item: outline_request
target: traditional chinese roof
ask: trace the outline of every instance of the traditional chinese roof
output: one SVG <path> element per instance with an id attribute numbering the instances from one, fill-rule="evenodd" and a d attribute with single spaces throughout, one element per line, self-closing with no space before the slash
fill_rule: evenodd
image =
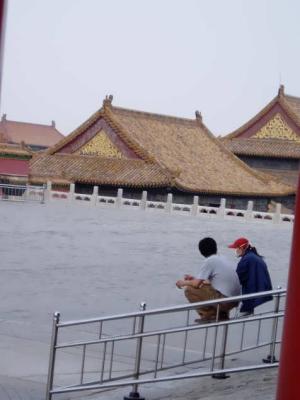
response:
<path id="1" fill-rule="evenodd" d="M 284 93 L 284 86 L 281 85 L 278 92 L 278 95 L 257 114 L 246 123 L 236 130 L 222 138 L 224 140 L 232 139 L 259 138 L 269 139 L 292 140 L 296 142 L 300 142 L 300 98 L 288 95 Z"/>
<path id="2" fill-rule="evenodd" d="M 282 182 L 295 188 L 295 191 L 297 188 L 298 181 L 299 175 L 299 171 L 297 170 L 292 170 L 264 169 L 260 169 L 258 170 L 274 177 Z"/>
<path id="3" fill-rule="evenodd" d="M 291 140 L 271 139 L 264 139 L 254 138 L 244 139 L 234 138 L 232 139 L 223 140 L 223 144 L 231 151 L 235 154 L 240 156 L 241 155 L 261 157 L 282 158 L 300 159 L 300 142 L 296 142 Z"/>
<path id="4" fill-rule="evenodd" d="M 32 157 L 32 152 L 24 143 L 20 144 L 0 143 L 0 159 L 1 157 L 20 158 L 26 158 L 28 159 Z"/>
<path id="5" fill-rule="evenodd" d="M 36 182 L 45 183 L 49 180 L 59 183 L 59 178 L 64 182 L 77 182 L 98 185 L 106 185 L 136 187 L 165 187 L 171 185 L 171 178 L 169 174 L 156 164 L 151 163 L 135 159 L 122 159 L 108 158 L 96 156 L 68 154 L 57 154 L 53 155 L 43 154 L 34 156 L 30 164 L 30 180 Z"/>
<path id="6" fill-rule="evenodd" d="M 89 141 L 94 140 L 101 126 L 101 135 L 106 132 L 110 133 L 109 137 L 113 142 L 114 147 L 108 151 L 123 159 L 124 166 L 132 163 L 128 155 L 130 151 L 145 162 L 156 164 L 164 170 L 168 170 L 173 179 L 173 186 L 180 190 L 195 193 L 226 195 L 271 196 L 277 196 L 293 194 L 295 190 L 252 169 L 232 154 L 219 140 L 215 138 L 203 123 L 200 113 L 196 112 L 196 119 L 179 118 L 116 107 L 111 104 L 112 96 L 103 101 L 103 107 L 72 133 L 46 152 L 50 155 L 61 153 L 78 153 L 85 154 L 86 146 L 91 142 L 85 143 L 83 137 L 87 137 Z M 83 162 L 82 166 L 86 171 L 86 177 L 93 174 L 93 170 Z M 123 151 L 126 147 L 127 157 Z M 111 163 L 117 162 L 115 158 Z M 108 130 L 113 130 L 113 135 Z M 104 140 L 102 135 L 99 140 Z M 96 144 L 90 148 L 96 148 Z M 78 168 L 78 174 L 82 173 Z M 109 179 L 113 179 L 112 173 Z M 74 173 L 74 179 L 77 179 Z"/>
<path id="7" fill-rule="evenodd" d="M 51 125 L 45 125 L 32 123 L 12 121 L 6 119 L 5 114 L 0 122 L 0 136 L 3 141 L 11 143 L 19 143 L 23 142 L 30 146 L 34 146 L 46 148 L 53 146 L 64 137 L 60 132 L 56 129 L 54 120 Z"/>

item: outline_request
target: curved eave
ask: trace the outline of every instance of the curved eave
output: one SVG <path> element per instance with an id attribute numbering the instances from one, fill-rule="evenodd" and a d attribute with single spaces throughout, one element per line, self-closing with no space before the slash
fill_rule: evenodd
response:
<path id="1" fill-rule="evenodd" d="M 259 153 L 243 151 L 237 151 L 231 150 L 234 154 L 238 156 L 243 155 L 251 157 L 269 158 L 290 159 L 294 159 L 298 160 L 300 159 L 300 155 L 296 156 L 298 155 L 282 154 L 271 154 Z"/>
<path id="2" fill-rule="evenodd" d="M 101 185 L 114 186 L 118 187 L 137 188 L 143 189 L 146 188 L 165 188 L 170 187 L 170 183 L 142 183 L 144 184 L 137 183 L 133 183 L 118 181 L 113 182 L 104 180 L 98 181 L 91 179 L 90 180 L 86 179 L 77 179 L 73 182 L 85 184 Z"/>
<path id="3" fill-rule="evenodd" d="M 286 196 L 295 195 L 296 191 L 296 189 L 291 188 L 291 189 L 284 192 L 271 192 L 273 193 L 267 192 L 263 193 L 251 192 L 229 191 L 213 190 L 205 189 L 201 190 L 198 188 L 189 188 L 183 185 L 176 181 L 175 186 L 176 188 L 182 191 L 190 193 L 209 195 L 223 196 L 227 195 L 232 196 L 245 197 L 279 197 Z M 275 180 L 275 178 L 271 179 Z"/>

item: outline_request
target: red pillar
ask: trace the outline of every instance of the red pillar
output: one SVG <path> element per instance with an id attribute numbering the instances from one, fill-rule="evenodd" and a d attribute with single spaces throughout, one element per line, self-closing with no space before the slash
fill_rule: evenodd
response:
<path id="1" fill-rule="evenodd" d="M 295 400 L 300 399 L 300 376 L 299 371 L 300 349 L 300 323 L 299 319 L 300 307 L 300 177 L 299 177 L 297 194 L 296 199 L 295 215 L 290 264 L 287 292 L 286 307 L 281 350 L 278 382 L 277 387 L 277 400 Z"/>
<path id="2" fill-rule="evenodd" d="M 3 67 L 4 49 L 4 45 L 5 31 L 6 21 L 7 1 L 5 0 L 0 0 L 0 102 L 1 100 L 1 91 L 2 75 Z"/>

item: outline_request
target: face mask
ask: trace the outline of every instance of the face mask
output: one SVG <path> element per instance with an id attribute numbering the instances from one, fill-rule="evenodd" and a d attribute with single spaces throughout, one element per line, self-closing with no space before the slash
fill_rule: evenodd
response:
<path id="1" fill-rule="evenodd" d="M 241 251 L 238 247 L 236 250 L 235 248 L 235 255 L 238 259 L 241 255 Z"/>

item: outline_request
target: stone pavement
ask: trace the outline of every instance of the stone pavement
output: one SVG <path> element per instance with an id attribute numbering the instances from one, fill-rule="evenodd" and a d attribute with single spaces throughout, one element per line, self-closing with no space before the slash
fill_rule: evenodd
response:
<path id="1" fill-rule="evenodd" d="M 40 400 L 45 398 L 45 385 L 41 383 L 28 380 L 24 380 L 20 378 L 14 378 L 6 376 L 0 376 L 0 400 Z"/>
<path id="2" fill-rule="evenodd" d="M 249 400 L 256 398 L 260 400 L 275 400 L 277 370 L 262 372 L 255 372 L 232 375 L 228 380 L 214 380 L 207 377 L 200 380 L 196 379 L 170 383 L 165 383 L 141 386 L 139 388 L 140 395 L 149 400 L 165 399 L 176 400 Z M 45 385 L 37 382 L 4 376 L 0 376 L 0 400 L 45 400 Z M 91 394 L 80 394 L 58 395 L 53 399 L 98 400 L 122 400 L 124 395 L 129 395 L 130 388 L 125 387 L 121 389 L 105 391 L 106 392 Z"/>
<path id="3" fill-rule="evenodd" d="M 274 285 L 285 286 L 289 259 L 291 226 L 241 222 L 215 221 L 209 218 L 193 219 L 186 216 L 173 216 L 148 212 L 140 213 L 136 210 L 121 210 L 80 206 L 67 207 L 59 204 L 42 205 L 0 203 L 0 265 L 1 279 L 0 302 L 0 400 L 44 400 L 45 385 L 48 363 L 52 313 L 60 310 L 63 320 L 80 319 L 138 310 L 140 301 L 147 301 L 147 309 L 185 303 L 182 293 L 175 288 L 175 281 L 185 273 L 195 274 L 201 261 L 197 248 L 199 238 L 210 235 L 216 238 L 222 252 L 236 262 L 226 245 L 239 236 L 247 236 L 265 257 L 270 269 Z M 275 374 L 270 371 L 263 374 L 251 372 L 233 376 L 230 380 L 216 381 L 209 378 L 152 385 L 143 387 L 143 393 L 147 399 L 205 399 L 214 400 L 230 394 L 232 400 L 236 398 L 250 399 L 250 393 L 263 394 L 262 400 L 270 400 L 274 393 Z M 121 399 L 130 391 L 126 388 L 99 395 L 99 399 Z M 79 395 L 69 395 L 69 398 L 79 398 Z M 95 395 L 85 397 L 92 399 Z"/>

